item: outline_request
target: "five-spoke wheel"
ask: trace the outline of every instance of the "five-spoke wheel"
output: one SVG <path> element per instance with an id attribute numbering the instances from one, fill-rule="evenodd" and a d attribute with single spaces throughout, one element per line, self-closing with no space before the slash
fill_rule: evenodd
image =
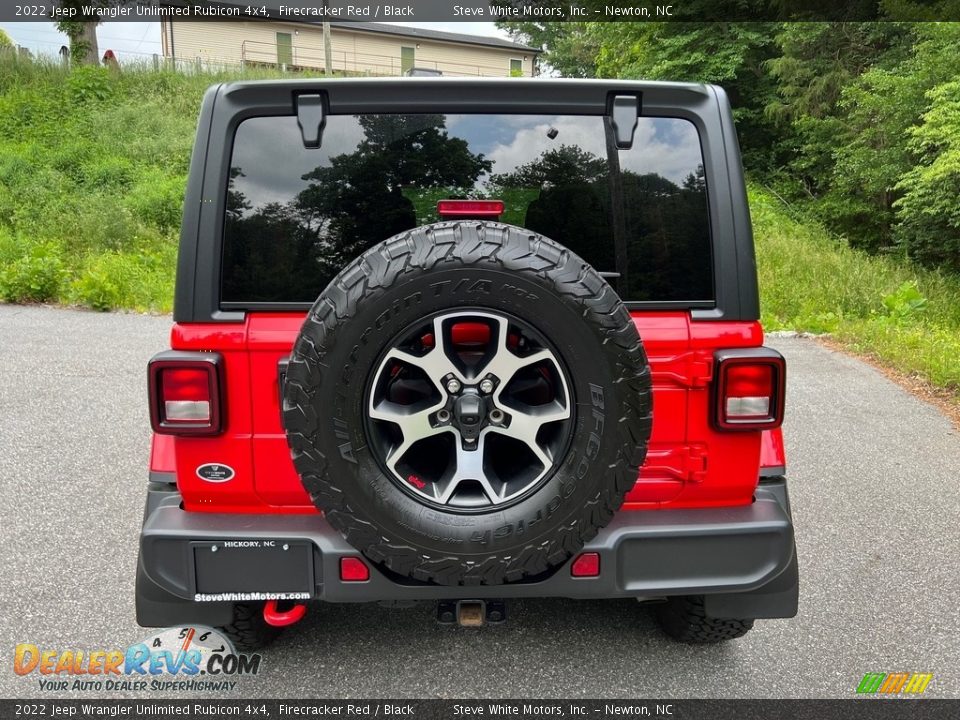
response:
<path id="1" fill-rule="evenodd" d="M 391 477 L 405 489 L 429 503 L 460 510 L 485 510 L 514 502 L 537 487 L 550 473 L 569 438 L 573 422 L 573 406 L 568 379 L 555 352 L 526 321 L 487 311 L 457 311 L 429 318 L 405 330 L 390 346 L 373 374 L 367 406 L 371 443 Z"/>

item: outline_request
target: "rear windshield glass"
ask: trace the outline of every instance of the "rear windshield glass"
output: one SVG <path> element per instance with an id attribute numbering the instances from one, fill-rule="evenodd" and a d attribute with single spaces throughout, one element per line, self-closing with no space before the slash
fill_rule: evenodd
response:
<path id="1" fill-rule="evenodd" d="M 601 116 L 454 114 L 328 116 L 320 149 L 304 149 L 296 116 L 253 118 L 242 122 L 236 133 L 230 172 L 224 238 L 222 297 L 224 303 L 311 303 L 342 268 L 364 250 L 404 230 L 439 220 L 436 203 L 443 199 L 501 199 L 506 205 L 500 220 L 544 234 L 573 250 L 606 276 L 625 301 L 712 301 L 713 296 L 708 210 L 700 141 L 693 123 L 675 118 L 641 118 L 630 150 L 616 150 L 608 124 Z"/>

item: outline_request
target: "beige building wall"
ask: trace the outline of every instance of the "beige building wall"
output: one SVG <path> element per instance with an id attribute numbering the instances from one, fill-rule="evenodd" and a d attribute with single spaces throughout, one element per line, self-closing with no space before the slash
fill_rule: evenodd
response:
<path id="1" fill-rule="evenodd" d="M 437 69 L 450 76 L 510 76 L 512 59 L 519 62 L 523 76 L 533 76 L 535 55 L 526 51 L 357 31 L 334 27 L 331 31 L 332 58 L 334 71 L 360 75 L 401 75 L 401 47 L 413 48 L 415 66 Z M 294 23 L 270 22 L 178 22 L 163 22 L 162 39 L 164 56 L 184 61 L 200 60 L 205 63 L 239 64 L 243 63 L 278 64 L 277 32 L 291 35 L 293 67 L 324 68 L 323 36 L 321 27 Z"/>

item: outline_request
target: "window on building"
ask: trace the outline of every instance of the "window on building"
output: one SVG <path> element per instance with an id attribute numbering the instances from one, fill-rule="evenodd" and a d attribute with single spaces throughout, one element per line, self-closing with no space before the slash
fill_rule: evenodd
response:
<path id="1" fill-rule="evenodd" d="M 405 47 L 401 47 L 401 73 L 404 73 L 413 68 L 415 64 L 415 47 Z"/>
<path id="2" fill-rule="evenodd" d="M 523 76 L 523 61 L 520 59 L 510 59 L 510 77 L 518 77 Z"/>
<path id="3" fill-rule="evenodd" d="M 284 65 L 288 66 L 293 65 L 293 59 L 292 36 L 290 33 L 284 33 L 276 32 L 277 60 L 278 65 Z"/>

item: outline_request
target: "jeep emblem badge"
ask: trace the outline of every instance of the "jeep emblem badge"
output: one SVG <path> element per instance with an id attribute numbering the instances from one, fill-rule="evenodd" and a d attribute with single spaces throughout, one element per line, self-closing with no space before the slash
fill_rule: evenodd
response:
<path id="1" fill-rule="evenodd" d="M 197 467 L 196 474 L 199 478 L 208 482 L 219 483 L 228 481 L 235 476 L 235 471 L 228 465 L 216 463 L 207 463 Z"/>

